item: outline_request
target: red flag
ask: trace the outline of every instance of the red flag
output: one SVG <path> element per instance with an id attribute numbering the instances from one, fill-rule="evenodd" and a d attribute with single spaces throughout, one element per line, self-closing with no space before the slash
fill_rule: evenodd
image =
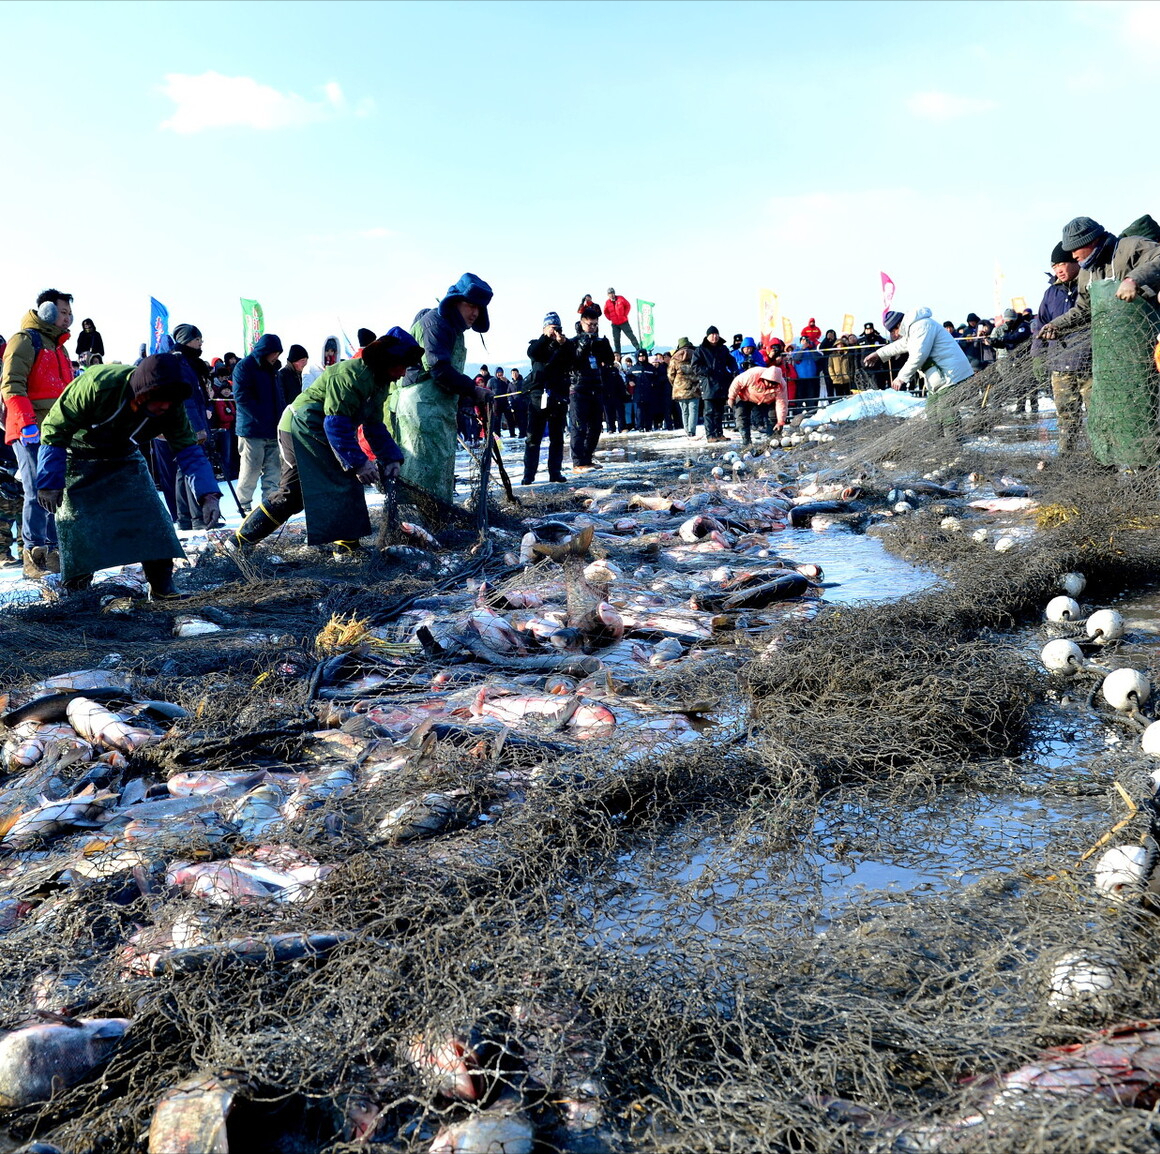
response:
<path id="1" fill-rule="evenodd" d="M 895 293 L 895 285 L 891 278 L 884 272 L 880 272 L 883 301 L 883 319 L 890 310 Z"/>

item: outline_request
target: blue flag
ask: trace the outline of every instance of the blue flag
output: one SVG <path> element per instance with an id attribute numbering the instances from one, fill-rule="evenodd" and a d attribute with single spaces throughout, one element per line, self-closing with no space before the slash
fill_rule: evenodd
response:
<path id="1" fill-rule="evenodd" d="M 151 298 L 150 338 L 148 344 L 149 354 L 153 355 L 164 351 L 162 338 L 168 335 L 169 310 L 155 298 Z"/>

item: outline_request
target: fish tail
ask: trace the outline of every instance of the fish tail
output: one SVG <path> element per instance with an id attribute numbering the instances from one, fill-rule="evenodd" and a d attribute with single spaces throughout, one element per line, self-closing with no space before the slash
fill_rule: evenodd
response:
<path id="1" fill-rule="evenodd" d="M 594 526 L 588 525 L 580 532 L 572 536 L 566 541 L 559 544 L 535 543 L 532 547 L 532 551 L 538 556 L 561 562 L 568 556 L 586 556 L 590 550 L 594 534 Z"/>

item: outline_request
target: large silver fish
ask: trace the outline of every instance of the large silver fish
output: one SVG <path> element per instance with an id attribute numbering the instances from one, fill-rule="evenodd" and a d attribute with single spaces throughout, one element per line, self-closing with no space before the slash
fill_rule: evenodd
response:
<path id="1" fill-rule="evenodd" d="M 48 1100 L 57 1092 L 80 1082 L 107 1062 L 131 1023 L 131 1019 L 117 1018 L 82 1019 L 49 1020 L 26 1025 L 8 1033 L 0 1041 L 0 1108 L 13 1109 Z"/>
<path id="2" fill-rule="evenodd" d="M 117 799 L 118 795 L 110 792 L 98 793 L 91 784 L 78 795 L 60 800 L 49 800 L 19 815 L 8 828 L 2 839 L 4 845 L 17 849 L 25 848 L 37 841 L 53 837 L 71 828 L 96 825 L 109 804 Z"/>

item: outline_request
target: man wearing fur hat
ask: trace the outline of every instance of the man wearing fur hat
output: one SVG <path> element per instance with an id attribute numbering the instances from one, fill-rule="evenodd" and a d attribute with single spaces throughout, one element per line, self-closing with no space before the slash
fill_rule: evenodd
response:
<path id="1" fill-rule="evenodd" d="M 493 295 L 491 287 L 475 274 L 465 273 L 449 288 L 437 307 L 419 311 L 412 324 L 411 335 L 423 348 L 422 362 L 408 369 L 403 379 L 389 392 L 384 413 L 386 425 L 405 456 L 400 475 L 408 483 L 450 503 L 454 495 L 457 436 L 457 410 L 461 397 L 483 407 L 491 404 L 492 390 L 476 384 L 462 372 L 466 361 L 466 331 L 486 333 L 490 326 L 488 307 Z"/>
<path id="2" fill-rule="evenodd" d="M 182 471 L 191 478 L 205 526 L 213 526 L 219 517 L 220 493 L 211 465 L 190 424 L 184 405 L 191 389 L 179 357 L 163 354 L 145 357 L 137 367 L 117 364 L 91 366 L 59 396 L 43 420 L 35 493 L 44 512 L 56 515 L 60 546 L 62 584 L 70 590 L 84 589 L 97 570 L 141 561 L 154 600 L 178 597 L 173 581 L 173 559 L 184 556 L 169 515 L 159 497 L 140 448 L 158 435 L 164 435 Z"/>

